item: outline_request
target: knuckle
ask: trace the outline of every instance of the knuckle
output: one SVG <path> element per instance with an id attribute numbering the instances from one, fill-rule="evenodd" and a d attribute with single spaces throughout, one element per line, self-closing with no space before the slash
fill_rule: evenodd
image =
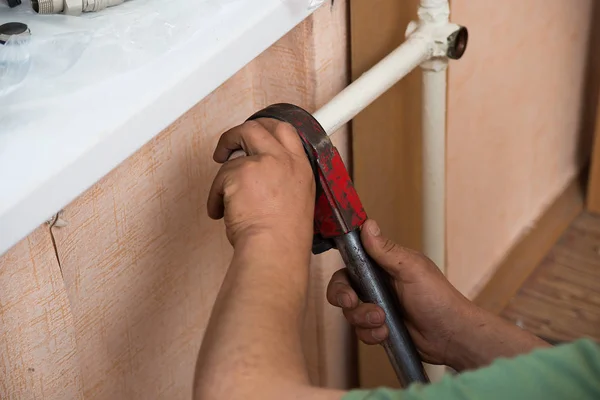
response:
<path id="1" fill-rule="evenodd" d="M 234 192 L 235 192 L 236 185 L 236 181 L 233 175 L 231 174 L 225 174 L 222 180 L 220 189 L 219 187 L 218 189 L 220 193 L 222 193 L 223 196 L 228 197 Z"/>
<path id="2" fill-rule="evenodd" d="M 343 287 L 342 287 L 340 282 L 337 282 L 331 281 L 328 286 L 327 290 L 327 294 L 332 297 L 332 300 L 336 301 L 336 306 L 337 304 L 337 296 L 344 294 Z"/>
<path id="3" fill-rule="evenodd" d="M 343 268 L 338 270 L 332 275 L 331 283 L 332 282 L 347 282 L 347 273 L 345 268 Z"/>
<path id="4" fill-rule="evenodd" d="M 295 160 L 297 160 L 298 167 L 301 173 L 306 176 L 313 176 L 313 171 L 307 157 L 303 154 Z"/>
<path id="5" fill-rule="evenodd" d="M 299 136 L 296 135 L 296 136 L 290 145 L 290 149 L 289 150 L 296 154 L 302 154 L 304 157 L 304 147 L 301 140 Z"/>
<path id="6" fill-rule="evenodd" d="M 328 293 L 329 293 L 333 296 L 337 296 L 341 294 L 342 292 L 340 285 L 340 283 L 338 282 L 331 281 L 329 285 L 328 286 Z"/>
<path id="7" fill-rule="evenodd" d="M 351 314 L 352 320 L 354 325 L 361 325 L 364 321 L 364 317 L 362 313 L 358 309 L 357 311 Z"/>
<path id="8" fill-rule="evenodd" d="M 277 124 L 273 132 L 274 136 L 281 140 L 285 138 L 285 142 L 289 150 L 297 154 L 299 151 L 303 151 L 303 145 L 297 130 L 294 126 L 287 122 L 281 122 Z"/>
<path id="9" fill-rule="evenodd" d="M 265 153 L 261 155 L 261 159 L 263 162 L 272 163 L 278 163 L 278 157 L 271 153 Z"/>
<path id="10" fill-rule="evenodd" d="M 298 136 L 296 128 L 290 124 L 286 122 L 281 121 L 277 121 L 279 122 L 275 125 L 274 134 L 278 136 L 284 136 L 290 135 L 296 137 Z"/>
<path id="11" fill-rule="evenodd" d="M 364 343 L 368 345 L 373 345 L 378 344 L 378 341 L 374 339 L 372 335 L 370 330 L 362 328 L 355 328 L 355 331 L 358 338 Z"/>
<path id="12" fill-rule="evenodd" d="M 394 255 L 396 253 L 398 249 L 398 245 L 390 239 L 386 238 L 382 246 L 382 249 L 385 254 Z"/>
<path id="13" fill-rule="evenodd" d="M 337 301 L 336 296 L 332 293 L 328 292 L 326 297 L 329 304 L 335 307 L 340 308 L 340 306 Z"/>
<path id="14" fill-rule="evenodd" d="M 244 180 L 249 179 L 250 179 L 256 176 L 257 172 L 257 163 L 251 160 L 243 160 L 245 161 L 241 163 L 237 169 L 237 174 L 239 178 Z"/>
<path id="15" fill-rule="evenodd" d="M 344 309 L 343 310 L 343 314 L 348 323 L 354 326 L 356 325 L 353 313 L 348 310 Z"/>
<path id="16" fill-rule="evenodd" d="M 246 129 L 244 131 L 244 135 L 249 139 L 259 139 L 264 136 L 264 128 L 259 122 L 252 120 L 244 122 L 244 125 Z"/>
<path id="17" fill-rule="evenodd" d="M 410 257 L 414 264 L 420 267 L 422 271 L 434 271 L 434 270 L 439 272 L 439 270 L 435 263 L 428 257 L 424 254 L 420 252 L 410 249 L 406 249 L 407 253 Z"/>
<path id="18" fill-rule="evenodd" d="M 270 171 L 274 171 L 281 170 L 282 166 L 282 161 L 278 157 L 273 154 L 269 153 L 263 153 L 259 158 L 259 162 L 269 169 Z"/>
<path id="19" fill-rule="evenodd" d="M 247 129 L 248 127 L 248 132 L 254 131 L 262 128 L 262 126 L 258 121 L 254 120 L 247 120 L 249 121 L 245 121 L 243 124 Z"/>

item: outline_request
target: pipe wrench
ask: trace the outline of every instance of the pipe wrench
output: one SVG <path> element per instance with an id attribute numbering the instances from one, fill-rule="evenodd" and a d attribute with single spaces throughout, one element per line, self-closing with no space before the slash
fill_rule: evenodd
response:
<path id="1" fill-rule="evenodd" d="M 300 137 L 313 170 L 317 188 L 316 193 L 314 221 L 314 231 L 312 253 L 319 254 L 335 248 L 339 251 L 347 268 L 352 286 L 362 301 L 376 304 L 384 310 L 390 335 L 383 345 L 400 383 L 405 387 L 414 382 L 428 382 L 420 357 L 403 321 L 403 313 L 397 297 L 392 288 L 389 275 L 370 258 L 363 247 L 360 237 L 360 228 L 368 218 L 340 155 L 319 123 L 310 113 L 294 105 L 281 103 L 272 105 L 254 114 L 248 119 L 271 118 L 286 122 L 294 126 Z"/>

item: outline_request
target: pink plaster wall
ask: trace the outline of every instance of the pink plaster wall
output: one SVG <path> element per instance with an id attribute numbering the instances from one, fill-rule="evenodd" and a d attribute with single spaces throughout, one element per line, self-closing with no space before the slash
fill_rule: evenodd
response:
<path id="1" fill-rule="evenodd" d="M 468 27 L 470 34 L 469 49 L 462 60 L 452 63 L 449 73 L 448 146 L 448 228 L 448 272 L 450 280 L 472 298 L 488 279 L 512 245 L 535 221 L 578 172 L 585 161 L 578 157 L 578 146 L 581 140 L 580 129 L 593 1 L 589 0 L 452 0 L 452 20 Z"/>

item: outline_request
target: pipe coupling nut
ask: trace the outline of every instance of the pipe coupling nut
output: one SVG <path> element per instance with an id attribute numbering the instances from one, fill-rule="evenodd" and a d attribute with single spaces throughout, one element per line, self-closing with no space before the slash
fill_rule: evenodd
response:
<path id="1" fill-rule="evenodd" d="M 32 7 L 35 12 L 39 14 L 53 14 L 62 13 L 64 9 L 64 0 L 32 0 Z"/>
<path id="2" fill-rule="evenodd" d="M 80 15 L 84 12 L 95 12 L 103 10 L 106 8 L 121 4 L 126 0 L 32 0 L 32 7 L 34 11 L 40 14 L 55 14 L 62 13 L 75 16 Z"/>
<path id="3" fill-rule="evenodd" d="M 460 26 L 459 29 L 454 32 L 448 37 L 447 52 L 447 57 L 451 59 L 456 60 L 460 59 L 464 54 L 467 48 L 468 40 L 468 30 L 465 26 Z"/>

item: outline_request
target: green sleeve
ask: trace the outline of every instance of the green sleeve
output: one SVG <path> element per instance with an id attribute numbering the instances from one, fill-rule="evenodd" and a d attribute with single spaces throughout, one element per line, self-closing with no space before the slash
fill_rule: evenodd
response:
<path id="1" fill-rule="evenodd" d="M 438 383 L 427 385 L 413 384 L 406 390 L 392 390 L 383 388 L 369 391 L 354 391 L 345 396 L 343 400 L 468 400 L 476 399 L 495 400 L 521 400 L 542 399 L 546 400 L 563 399 L 600 399 L 600 346 L 587 339 L 583 339 L 576 342 L 546 349 L 538 349 L 527 355 L 519 356 L 513 359 L 498 359 L 488 367 L 454 376 L 447 375 Z"/>

